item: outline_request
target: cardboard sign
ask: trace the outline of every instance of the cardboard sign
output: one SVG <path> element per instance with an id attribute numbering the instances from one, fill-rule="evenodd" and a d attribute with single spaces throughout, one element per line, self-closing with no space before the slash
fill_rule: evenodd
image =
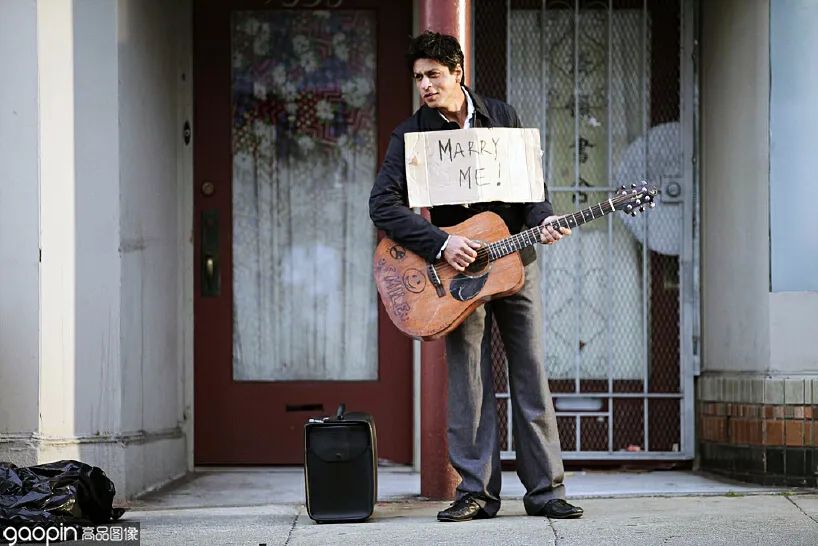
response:
<path id="1" fill-rule="evenodd" d="M 405 133 L 405 153 L 409 207 L 426 207 L 448 204 L 465 204 L 496 201 L 511 202 L 538 202 L 544 200 L 544 183 L 541 160 L 542 154 L 538 129 L 496 128 L 476 128 L 472 129 Z"/>

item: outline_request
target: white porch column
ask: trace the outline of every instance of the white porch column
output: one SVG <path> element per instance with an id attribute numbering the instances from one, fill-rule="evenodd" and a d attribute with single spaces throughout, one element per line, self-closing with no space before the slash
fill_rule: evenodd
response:
<path id="1" fill-rule="evenodd" d="M 37 70 L 39 106 L 40 262 L 39 303 L 40 309 L 39 422 L 32 435 L 39 463 L 70 457 L 102 467 L 120 487 L 124 480 L 124 455 L 118 442 L 121 434 L 121 375 L 119 291 L 119 173 L 118 152 L 116 3 L 104 1 L 40 0 L 37 4 Z"/>
<path id="2" fill-rule="evenodd" d="M 43 306 L 41 402 L 41 462 L 70 457 L 101 466 L 121 489 L 124 481 L 124 457 L 121 446 L 121 372 L 120 329 L 119 186 L 116 3 L 102 0 L 39 1 L 40 37 L 41 141 L 49 141 L 53 154 L 43 145 L 41 181 L 43 259 L 41 289 Z M 72 335 L 61 356 L 56 355 L 57 328 Z"/>
<path id="3" fill-rule="evenodd" d="M 39 396 L 40 434 L 56 438 L 73 436 L 75 411 L 76 267 L 74 125 L 74 94 L 72 0 L 42 0 L 37 3 L 37 49 L 39 105 L 40 235 L 41 260 L 40 271 L 40 391 Z"/>

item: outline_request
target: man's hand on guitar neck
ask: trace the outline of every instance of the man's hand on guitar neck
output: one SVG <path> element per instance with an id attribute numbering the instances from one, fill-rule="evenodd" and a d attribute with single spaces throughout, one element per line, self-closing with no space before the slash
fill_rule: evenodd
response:
<path id="1" fill-rule="evenodd" d="M 476 249 L 480 248 L 480 243 L 458 235 L 450 235 L 449 239 L 443 252 L 444 259 L 456 270 L 462 272 L 476 259 L 477 255 Z"/>
<path id="2" fill-rule="evenodd" d="M 572 232 L 570 228 L 562 227 L 558 231 L 549 225 L 552 222 L 562 217 L 554 215 L 546 218 L 541 222 L 540 226 L 544 228 L 541 232 L 541 242 L 545 244 L 553 244 L 564 236 L 571 235 Z"/>
<path id="3" fill-rule="evenodd" d="M 480 243 L 458 235 L 450 235 L 443 251 L 443 258 L 457 271 L 462 272 L 476 259 L 477 255 L 476 250 L 480 248 Z M 559 231 L 549 224 L 562 217 L 553 215 L 544 219 L 540 225 L 544 228 L 541 232 L 541 242 L 545 244 L 552 244 L 561 239 L 562 237 L 571 235 L 572 229 L 565 227 L 559 227 Z"/>

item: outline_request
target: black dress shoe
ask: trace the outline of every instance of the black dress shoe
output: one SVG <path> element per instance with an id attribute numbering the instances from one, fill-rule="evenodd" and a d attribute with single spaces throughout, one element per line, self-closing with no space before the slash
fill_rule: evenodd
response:
<path id="1" fill-rule="evenodd" d="M 469 495 L 465 496 L 453 502 L 451 506 L 437 514 L 438 521 L 447 522 L 455 522 L 468 521 L 474 519 L 487 519 L 491 517 L 483 509 L 473 497 Z"/>
<path id="2" fill-rule="evenodd" d="M 562 499 L 550 499 L 544 506 L 538 514 L 538 515 L 557 519 L 569 519 L 582 517 L 584 512 L 582 508 L 573 505 Z"/>

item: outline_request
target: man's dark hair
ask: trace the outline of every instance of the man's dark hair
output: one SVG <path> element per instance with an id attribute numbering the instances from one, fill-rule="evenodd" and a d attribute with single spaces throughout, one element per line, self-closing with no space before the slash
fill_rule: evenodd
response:
<path id="1" fill-rule="evenodd" d="M 409 70 L 412 72 L 415 60 L 427 58 L 438 62 L 449 68 L 450 71 L 454 71 L 458 64 L 463 68 L 464 60 L 464 56 L 460 45 L 455 37 L 430 31 L 427 31 L 412 39 L 406 58 Z"/>

